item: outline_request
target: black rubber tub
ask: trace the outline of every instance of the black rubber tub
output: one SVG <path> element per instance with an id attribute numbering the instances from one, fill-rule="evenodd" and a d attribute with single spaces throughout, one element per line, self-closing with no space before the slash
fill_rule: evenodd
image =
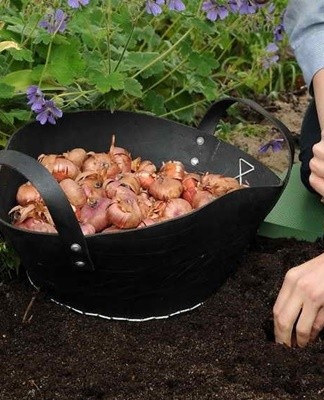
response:
<path id="1" fill-rule="evenodd" d="M 293 147 L 288 128 L 253 101 L 235 98 L 225 98 L 213 104 L 197 128 L 187 126 L 165 119 L 138 113 L 119 111 L 89 111 L 68 113 L 54 126 L 42 126 L 35 122 L 24 127 L 13 135 L 5 150 L 0 151 L 0 230 L 4 237 L 15 248 L 32 283 L 41 290 L 45 291 L 51 299 L 82 313 L 117 319 L 141 320 L 166 317 L 194 308 L 203 302 L 222 285 L 228 276 L 233 273 L 243 253 L 255 235 L 260 224 L 278 200 L 288 180 L 293 160 Z M 90 151 L 108 151 L 113 134 L 116 138 L 117 145 L 128 149 L 134 157 L 139 156 L 151 160 L 157 165 L 168 160 L 181 160 L 188 171 L 213 172 L 235 177 L 242 182 L 248 181 L 248 188 L 232 192 L 185 216 L 141 229 L 133 229 L 120 232 L 84 236 L 65 195 L 51 175 L 36 159 L 42 153 L 61 153 L 76 147 L 82 147 Z M 226 114 L 227 108 L 237 102 L 241 103 L 260 113 L 271 122 L 287 142 L 290 155 L 288 170 L 283 180 L 248 154 L 214 136 L 215 128 L 220 118 Z M 15 197 L 18 186 L 28 179 L 37 187 L 52 215 L 58 234 L 46 234 L 27 231 L 13 226 L 7 214 L 15 204 Z"/>

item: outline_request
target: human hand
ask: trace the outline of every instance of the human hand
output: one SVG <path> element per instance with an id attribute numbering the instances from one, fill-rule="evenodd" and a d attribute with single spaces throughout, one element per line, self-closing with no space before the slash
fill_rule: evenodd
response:
<path id="1" fill-rule="evenodd" d="M 293 335 L 296 334 L 296 345 L 300 347 L 306 346 L 310 341 L 314 341 L 324 326 L 324 253 L 317 257 L 289 270 L 286 275 L 282 286 L 273 309 L 274 321 L 274 329 L 275 339 L 277 343 L 285 344 L 289 347 L 293 345 Z"/>
<path id="2" fill-rule="evenodd" d="M 313 152 L 313 158 L 310 160 L 309 165 L 311 172 L 309 179 L 309 182 L 313 189 L 323 197 L 324 197 L 324 130 L 322 130 L 321 135 L 321 140 L 313 146 L 312 150 Z"/>

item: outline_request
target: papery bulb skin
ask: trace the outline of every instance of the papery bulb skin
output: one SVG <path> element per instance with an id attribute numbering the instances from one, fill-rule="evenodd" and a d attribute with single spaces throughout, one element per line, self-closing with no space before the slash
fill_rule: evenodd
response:
<path id="1" fill-rule="evenodd" d="M 21 185 L 20 185 L 17 191 L 16 198 L 17 203 L 20 205 L 24 206 L 30 203 L 37 202 L 41 202 L 42 198 L 36 187 L 29 182 L 27 182 Z"/>
<path id="2" fill-rule="evenodd" d="M 149 186 L 148 190 L 151 195 L 156 199 L 161 200 L 167 200 L 173 198 L 177 198 L 181 196 L 183 189 L 182 183 L 179 180 L 172 178 L 162 176 L 158 176 L 153 183 Z"/>

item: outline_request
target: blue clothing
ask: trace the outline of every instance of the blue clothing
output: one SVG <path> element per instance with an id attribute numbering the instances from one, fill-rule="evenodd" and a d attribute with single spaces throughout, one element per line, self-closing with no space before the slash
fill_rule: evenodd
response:
<path id="1" fill-rule="evenodd" d="M 284 17 L 284 27 L 287 34 L 296 59 L 303 73 L 306 84 L 310 89 L 313 77 L 315 73 L 324 67 L 324 0 L 289 0 Z"/>

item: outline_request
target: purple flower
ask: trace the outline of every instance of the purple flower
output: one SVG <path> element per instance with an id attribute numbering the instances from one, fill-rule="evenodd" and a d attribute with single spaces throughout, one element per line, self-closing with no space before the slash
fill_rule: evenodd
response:
<path id="1" fill-rule="evenodd" d="M 60 9 L 58 9 L 54 12 L 46 15 L 44 19 L 40 21 L 39 26 L 45 29 L 50 33 L 63 32 L 66 28 L 66 23 L 67 15 Z"/>
<path id="2" fill-rule="evenodd" d="M 264 69 L 269 69 L 272 65 L 277 63 L 279 60 L 279 55 L 276 54 L 265 56 L 262 62 L 262 65 Z"/>
<path id="3" fill-rule="evenodd" d="M 165 4 L 165 1 L 163 0 L 147 0 L 146 3 L 146 12 L 155 16 L 156 16 L 162 13 L 162 9 L 160 6 Z"/>
<path id="4" fill-rule="evenodd" d="M 206 11 L 206 18 L 212 21 L 214 21 L 218 19 L 218 18 L 222 20 L 226 18 L 229 14 L 228 9 L 224 6 L 216 4 L 218 3 L 214 0 L 208 0 L 203 2 L 202 7 L 202 11 Z"/>
<path id="5" fill-rule="evenodd" d="M 185 10 L 185 6 L 183 2 L 180 0 L 169 0 L 167 5 L 169 9 L 175 11 L 180 11 L 178 12 Z"/>
<path id="6" fill-rule="evenodd" d="M 253 14 L 257 11 L 258 7 L 257 5 L 253 4 L 248 0 L 229 0 L 229 4 L 230 8 L 233 12 L 236 12 L 242 15 L 247 14 Z"/>
<path id="7" fill-rule="evenodd" d="M 269 43 L 266 48 L 266 54 L 262 61 L 263 68 L 267 69 L 271 67 L 271 65 L 277 63 L 278 59 L 279 61 L 279 56 L 277 53 L 279 49 L 277 45 L 274 43 Z"/>
<path id="8" fill-rule="evenodd" d="M 268 44 L 266 48 L 266 51 L 269 53 L 276 53 L 279 49 L 277 45 L 274 43 L 272 42 Z"/>
<path id="9" fill-rule="evenodd" d="M 57 118 L 61 118 L 63 114 L 62 110 L 61 110 L 55 106 L 55 103 L 51 100 L 45 100 L 43 104 L 43 107 L 39 110 L 35 112 L 37 113 L 36 120 L 38 121 L 43 125 L 47 122 L 51 123 L 52 124 L 56 124 L 56 120 Z"/>
<path id="10" fill-rule="evenodd" d="M 281 41 L 283 39 L 284 27 L 283 23 L 279 23 L 274 29 L 273 32 L 274 36 L 274 40 L 277 41 Z"/>
<path id="11" fill-rule="evenodd" d="M 270 3 L 269 7 L 268 8 L 268 14 L 272 14 L 275 10 L 275 6 L 274 3 Z"/>
<path id="12" fill-rule="evenodd" d="M 27 104 L 31 106 L 31 110 L 37 114 L 36 119 L 38 121 L 43 125 L 47 122 L 54 124 L 56 123 L 56 118 L 62 118 L 63 112 L 55 106 L 53 100 L 46 100 L 44 95 L 38 85 L 33 85 L 28 88 L 26 92 L 28 102 Z"/>
<path id="13" fill-rule="evenodd" d="M 26 93 L 28 101 L 27 105 L 30 105 L 32 110 L 36 111 L 42 108 L 44 101 L 44 95 L 40 88 L 36 85 L 32 85 L 27 89 Z"/>
<path id="14" fill-rule="evenodd" d="M 68 0 L 68 5 L 72 8 L 80 8 L 81 6 L 85 6 L 89 4 L 89 0 Z"/>
<path id="15" fill-rule="evenodd" d="M 276 138 L 278 139 L 273 139 L 263 145 L 259 148 L 259 152 L 261 153 L 265 153 L 271 148 L 273 152 L 277 152 L 281 150 L 282 149 L 282 145 L 284 141 L 284 139 L 282 138 Z"/>

